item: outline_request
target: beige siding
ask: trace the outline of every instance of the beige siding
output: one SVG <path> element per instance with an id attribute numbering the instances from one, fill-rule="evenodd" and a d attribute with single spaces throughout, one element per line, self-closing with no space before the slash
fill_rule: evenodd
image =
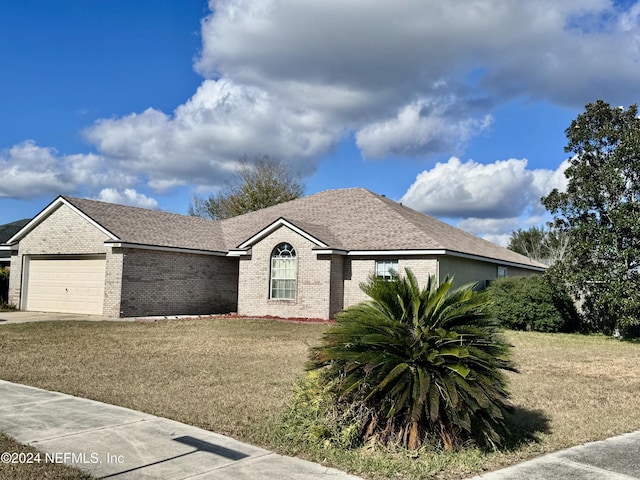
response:
<path id="1" fill-rule="evenodd" d="M 284 317 L 330 318 L 331 290 L 330 286 L 332 261 L 330 255 L 318 255 L 311 249 L 316 245 L 284 225 L 253 245 L 250 258 L 241 257 L 239 271 L 238 314 L 252 316 L 266 315 Z M 297 259 L 297 288 L 295 300 L 274 300 L 269 298 L 270 290 L 270 260 L 273 249 L 283 241 L 292 245 L 296 251 Z"/>
<path id="2" fill-rule="evenodd" d="M 438 274 L 440 280 L 444 280 L 447 276 L 454 276 L 455 286 L 460 286 L 465 284 L 479 282 L 479 288 L 484 288 L 485 284 L 487 280 L 495 280 L 498 275 L 498 266 L 505 266 L 498 262 L 495 263 L 450 256 L 444 256 L 439 259 L 439 269 Z M 526 276 L 535 275 L 541 273 L 533 270 L 511 267 L 506 267 L 507 271 L 507 276 Z"/>

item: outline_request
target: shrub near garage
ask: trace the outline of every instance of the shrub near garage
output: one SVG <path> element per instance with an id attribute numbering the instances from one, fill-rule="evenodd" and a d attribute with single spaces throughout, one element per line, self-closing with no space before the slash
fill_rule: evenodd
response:
<path id="1" fill-rule="evenodd" d="M 10 272 L 9 268 L 4 267 L 0 267 L 0 309 L 4 305 L 5 307 L 8 300 L 8 292 L 9 276 Z"/>
<path id="2" fill-rule="evenodd" d="M 565 291 L 554 283 L 548 275 L 538 275 L 529 277 L 503 278 L 495 280 L 486 290 L 492 302 L 491 311 L 507 329 L 546 332 L 571 332 L 579 330 L 579 317 L 571 299 Z"/>
<path id="3" fill-rule="evenodd" d="M 430 278 L 426 287 L 420 290 L 415 276 L 407 269 L 403 278 L 394 272 L 390 281 L 373 276 L 361 288 L 372 300 L 348 308 L 336 316 L 336 323 L 323 335 L 323 343 L 313 351 L 309 369 L 318 371 L 318 381 L 335 397 L 338 415 L 346 425 L 357 425 L 361 441 L 374 439 L 386 444 L 399 444 L 414 450 L 426 443 L 441 444 L 447 449 L 472 439 L 484 446 L 494 446 L 500 443 L 507 432 L 503 421 L 508 399 L 505 379 L 500 370 L 514 370 L 508 358 L 508 345 L 498 336 L 486 311 L 488 301 L 484 294 L 472 290 L 471 286 L 452 290 L 453 280 L 449 279 L 438 285 L 434 277 Z"/>

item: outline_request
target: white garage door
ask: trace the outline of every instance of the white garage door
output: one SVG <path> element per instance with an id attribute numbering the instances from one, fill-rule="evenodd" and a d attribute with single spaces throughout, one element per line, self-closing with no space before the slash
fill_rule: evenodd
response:
<path id="1" fill-rule="evenodd" d="M 104 257 L 100 258 L 92 257 L 74 257 L 76 258 L 38 259 L 33 258 L 29 260 L 26 297 L 26 310 L 35 311 L 93 314 L 103 314 L 103 306 L 106 262 Z"/>

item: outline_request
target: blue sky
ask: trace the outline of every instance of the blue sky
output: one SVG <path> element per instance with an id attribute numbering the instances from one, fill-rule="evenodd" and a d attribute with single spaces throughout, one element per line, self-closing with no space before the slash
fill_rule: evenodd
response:
<path id="1" fill-rule="evenodd" d="M 586 104 L 601 98 L 615 106 L 636 103 L 640 74 L 640 4 L 599 0 L 542 0 L 535 2 L 495 0 L 314 1 L 282 0 L 109 0 L 4 0 L 0 5 L 0 224 L 35 215 L 60 193 L 185 213 L 193 194 L 205 195 L 225 185 L 242 155 L 269 154 L 280 158 L 303 176 L 307 194 L 334 188 L 365 187 L 504 245 L 513 230 L 543 223 L 546 218 L 538 199 L 553 188 L 564 188 L 565 129 Z"/>

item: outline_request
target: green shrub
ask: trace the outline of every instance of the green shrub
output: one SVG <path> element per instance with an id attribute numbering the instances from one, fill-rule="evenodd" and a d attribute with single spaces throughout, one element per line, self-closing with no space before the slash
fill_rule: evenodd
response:
<path id="1" fill-rule="evenodd" d="M 507 328 L 515 330 L 521 330 L 545 332 L 570 332 L 577 331 L 580 326 L 579 318 L 573 302 L 566 292 L 558 286 L 546 274 L 527 277 L 503 278 L 495 280 L 486 290 L 492 302 L 491 310 L 494 316 Z"/>
<path id="2" fill-rule="evenodd" d="M 319 386 L 333 396 L 340 421 L 356 430 L 360 441 L 378 441 L 386 445 L 400 445 L 414 450 L 425 444 L 440 444 L 446 449 L 474 440 L 481 446 L 494 446 L 500 444 L 507 432 L 503 421 L 507 405 L 506 380 L 500 370 L 514 370 L 507 357 L 509 348 L 497 334 L 487 313 L 488 300 L 484 294 L 472 290 L 471 286 L 452 290 L 453 280 L 449 279 L 438 285 L 434 277 L 430 278 L 426 288 L 420 289 L 412 272 L 407 269 L 403 278 L 394 273 L 390 281 L 373 276 L 361 288 L 372 300 L 348 308 L 336 316 L 336 324 L 328 329 L 320 346 L 313 349 L 309 370 L 318 371 Z M 346 440 L 354 441 L 347 433 Z"/>
<path id="3" fill-rule="evenodd" d="M 0 306 L 4 305 L 8 300 L 9 274 L 10 269 L 5 267 L 0 267 Z"/>
<path id="4" fill-rule="evenodd" d="M 304 446 L 308 449 L 336 447 L 342 449 L 349 449 L 359 446 L 361 442 L 359 437 L 360 423 L 355 420 L 356 415 L 351 411 L 346 411 L 338 409 L 329 390 L 319 380 L 318 371 L 310 371 L 295 386 L 293 399 L 282 420 L 281 442 L 290 445 Z"/>

